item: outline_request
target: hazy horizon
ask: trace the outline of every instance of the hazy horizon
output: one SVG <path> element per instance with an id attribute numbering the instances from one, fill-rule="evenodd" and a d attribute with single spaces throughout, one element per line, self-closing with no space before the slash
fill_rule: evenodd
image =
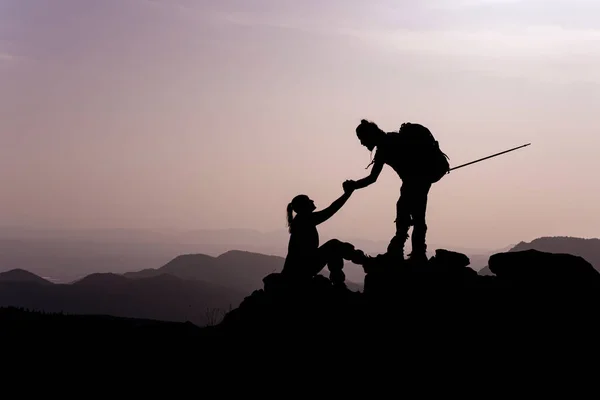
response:
<path id="1" fill-rule="evenodd" d="M 241 1 L 75 0 L 36 1 L 0 0 L 0 185 L 0 225 L 58 229 L 117 228 L 167 230 L 247 228 L 267 232 L 285 229 L 285 207 L 295 194 L 307 193 L 321 209 L 342 194 L 342 181 L 365 177 L 371 154 L 358 142 L 353 130 L 362 118 L 372 119 L 389 132 L 405 121 L 420 122 L 431 129 L 454 166 L 529 142 L 531 146 L 451 173 L 432 188 L 428 208 L 428 242 L 474 248 L 495 248 L 544 236 L 600 237 L 600 191 L 595 184 L 600 140 L 595 128 L 600 97 L 600 3 L 589 0 L 463 0 L 385 1 L 328 0 L 295 2 L 276 0 Z M 324 236 L 342 235 L 387 242 L 394 233 L 395 206 L 402 181 L 386 166 L 378 182 L 354 193 L 344 208 L 319 229 Z"/>

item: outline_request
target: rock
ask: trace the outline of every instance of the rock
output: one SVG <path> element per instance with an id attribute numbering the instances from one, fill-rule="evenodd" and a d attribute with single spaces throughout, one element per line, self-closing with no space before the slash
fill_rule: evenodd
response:
<path id="1" fill-rule="evenodd" d="M 587 326 L 595 320 L 591 317 L 600 310 L 599 291 L 600 274 L 583 258 L 565 254 L 553 254 L 534 251 L 499 253 L 490 257 L 489 266 L 495 276 L 481 276 L 469 266 L 471 261 L 465 254 L 439 248 L 430 260 L 418 261 L 399 260 L 384 254 L 369 259 L 364 265 L 366 274 L 363 293 L 354 292 L 346 288 L 334 286 L 323 274 L 296 284 L 278 273 L 268 275 L 263 279 L 264 289 L 257 290 L 243 301 L 239 308 L 228 314 L 220 325 L 220 331 L 236 336 L 236 340 L 257 333 L 282 337 L 302 336 L 303 340 L 338 337 L 362 339 L 399 329 L 399 334 L 408 335 L 414 339 L 427 334 L 444 332 L 444 340 L 452 341 L 447 335 L 462 337 L 478 332 L 495 335 L 499 338 L 515 330 L 533 329 L 538 332 L 544 332 L 560 326 Z M 586 293 L 578 297 L 572 293 Z"/>
<path id="2" fill-rule="evenodd" d="M 474 284 L 478 274 L 476 271 L 469 267 L 470 263 L 469 257 L 462 253 L 441 249 L 437 249 L 434 257 L 430 259 L 429 264 L 432 269 L 432 274 L 436 280 L 443 280 L 447 286 L 448 285 Z"/>
<path id="3" fill-rule="evenodd" d="M 470 261 L 469 257 L 464 254 L 457 252 L 451 251 L 444 249 L 437 249 L 434 256 L 430 261 L 434 261 L 440 264 L 450 266 L 456 268 L 461 268 L 466 267 L 470 265 Z"/>
<path id="4" fill-rule="evenodd" d="M 255 291 L 252 295 L 245 298 L 238 308 L 227 314 L 220 325 L 224 329 L 237 335 L 252 331 L 259 330 L 295 332 L 300 329 L 307 329 L 333 327 L 340 330 L 345 324 L 344 320 L 349 320 L 348 310 L 354 311 L 357 303 L 360 299 L 361 293 L 352 291 L 344 286 L 335 286 L 327 277 L 320 275 L 298 282 L 292 281 L 285 275 L 278 273 L 272 273 L 263 278 L 264 289 Z"/>
<path id="5" fill-rule="evenodd" d="M 578 286 L 582 288 L 591 286 L 600 287 L 600 275 L 591 264 L 581 257 L 568 254 L 542 252 L 534 249 L 528 250 L 493 254 L 489 259 L 489 270 L 501 280 L 520 285 L 543 285 L 547 284 L 565 286 Z"/>
<path id="6" fill-rule="evenodd" d="M 394 260 L 387 254 L 380 255 L 372 259 L 365 265 L 367 273 L 365 280 L 365 294 L 377 295 L 393 293 L 402 290 L 431 290 L 435 287 L 437 291 L 441 287 L 447 287 L 465 284 L 475 284 L 474 281 L 477 277 L 477 272 L 468 267 L 470 261 L 467 255 L 443 249 L 437 249 L 434 257 L 426 261 Z"/>
<path id="7" fill-rule="evenodd" d="M 271 273 L 263 278 L 264 290 L 269 293 L 276 292 L 287 289 L 288 284 L 285 276 L 280 273 Z"/>

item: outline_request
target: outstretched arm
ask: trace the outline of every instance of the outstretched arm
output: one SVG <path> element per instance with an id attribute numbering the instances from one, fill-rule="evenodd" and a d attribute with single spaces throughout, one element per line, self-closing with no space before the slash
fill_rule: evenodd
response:
<path id="1" fill-rule="evenodd" d="M 383 168 L 384 164 L 381 162 L 375 162 L 371 171 L 370 175 L 364 178 L 354 182 L 353 188 L 360 189 L 368 186 L 376 182 Z"/>
<path id="2" fill-rule="evenodd" d="M 320 211 L 314 212 L 312 214 L 312 218 L 315 225 L 318 225 L 324 222 L 333 216 L 336 212 L 340 210 L 341 208 L 351 196 L 353 190 L 348 190 L 331 204 L 331 205 L 324 209 Z"/>

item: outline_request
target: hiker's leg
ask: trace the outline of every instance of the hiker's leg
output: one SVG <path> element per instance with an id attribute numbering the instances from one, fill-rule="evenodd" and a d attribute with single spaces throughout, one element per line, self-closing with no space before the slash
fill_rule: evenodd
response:
<path id="1" fill-rule="evenodd" d="M 404 252 L 404 247 L 405 243 L 408 238 L 408 233 L 411 223 L 410 207 L 411 188 L 410 184 L 403 183 L 400 192 L 400 196 L 396 204 L 396 217 L 395 224 L 396 230 L 395 235 L 390 242 L 386 251 L 389 253 L 403 258 Z"/>
<path id="2" fill-rule="evenodd" d="M 318 257 L 320 261 L 318 264 L 319 268 L 318 274 L 326 264 L 330 272 L 330 280 L 335 284 L 342 284 L 345 280 L 345 275 L 343 271 L 344 259 L 355 262 L 359 260 L 363 253 L 358 250 L 356 250 L 352 244 L 340 241 L 336 239 L 332 239 L 321 246 L 318 250 Z"/>
<path id="3" fill-rule="evenodd" d="M 426 214 L 428 198 L 428 194 L 431 187 L 430 183 L 425 182 L 416 184 L 413 187 L 413 194 L 410 199 L 411 200 L 410 209 L 412 217 L 413 227 L 412 238 L 411 236 L 412 251 L 411 256 L 423 258 L 424 256 L 426 259 L 426 235 L 427 229 L 426 218 Z"/>

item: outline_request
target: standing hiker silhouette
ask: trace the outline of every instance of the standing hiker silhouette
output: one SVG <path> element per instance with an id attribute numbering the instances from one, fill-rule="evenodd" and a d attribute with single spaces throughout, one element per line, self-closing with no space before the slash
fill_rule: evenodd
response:
<path id="1" fill-rule="evenodd" d="M 408 258 L 412 260 L 427 260 L 426 231 L 427 233 L 426 214 L 428 195 L 432 184 L 440 180 L 449 170 L 448 158 L 439 148 L 438 143 L 428 129 L 420 124 L 404 123 L 398 132 L 384 132 L 373 122 L 362 119 L 355 131 L 361 144 L 371 151 L 377 147 L 374 159 L 368 167 L 373 164 L 370 175 L 357 181 L 349 180 L 344 183 L 355 189 L 360 189 L 375 183 L 383 168 L 386 164 L 393 168 L 402 181 L 399 198 L 396 205 L 395 235 L 390 242 L 386 252 L 394 258 L 404 259 L 404 248 L 410 226 L 414 226 L 411 239 L 412 251 Z"/>
<path id="2" fill-rule="evenodd" d="M 316 275 L 327 265 L 330 272 L 330 280 L 335 285 L 345 286 L 345 274 L 343 270 L 344 258 L 360 265 L 366 257 L 362 251 L 356 250 L 352 244 L 335 239 L 330 240 L 319 247 L 319 237 L 317 226 L 332 217 L 346 202 L 354 190 L 346 183 L 342 184 L 345 193 L 325 209 L 317 211 L 313 200 L 303 194 L 298 195 L 287 205 L 287 219 L 290 235 L 287 256 L 281 273 L 296 280 L 306 280 Z M 292 216 L 295 211 L 297 216 Z"/>

